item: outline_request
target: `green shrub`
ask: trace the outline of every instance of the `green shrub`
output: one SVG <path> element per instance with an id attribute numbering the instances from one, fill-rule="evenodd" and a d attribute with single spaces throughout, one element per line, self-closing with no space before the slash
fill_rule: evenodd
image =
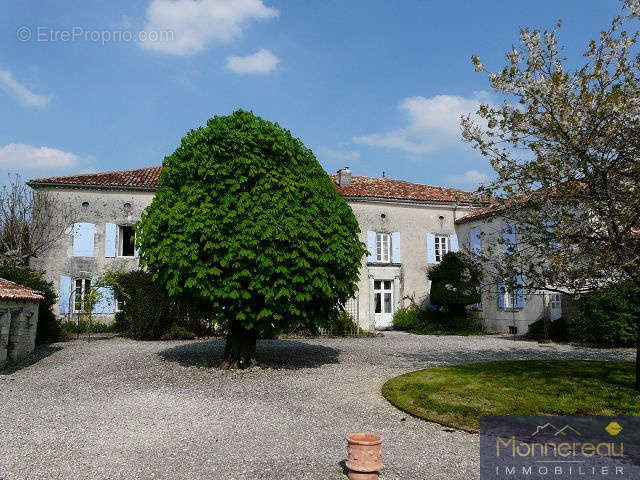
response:
<path id="1" fill-rule="evenodd" d="M 193 332 L 188 330 L 183 326 L 175 324 L 173 324 L 166 333 L 162 334 L 161 340 L 191 340 L 197 337 Z"/>
<path id="2" fill-rule="evenodd" d="M 394 329 L 410 332 L 416 332 L 421 330 L 425 326 L 423 317 L 425 313 L 416 305 L 414 304 L 407 307 L 400 308 L 394 313 L 393 322 Z"/>
<path id="3" fill-rule="evenodd" d="M 358 334 L 358 327 L 355 321 L 351 315 L 345 311 L 341 311 L 332 318 L 331 318 L 325 328 L 330 335 L 339 336 L 350 336 Z"/>
<path id="4" fill-rule="evenodd" d="M 36 342 L 41 343 L 54 342 L 60 340 L 61 330 L 61 326 L 54 312 L 54 307 L 57 297 L 53 284 L 45 280 L 42 272 L 32 270 L 25 267 L 18 267 L 4 266 L 0 268 L 0 277 L 5 279 L 39 291 L 43 295 L 44 299 L 40 302 L 36 338 Z"/>
<path id="5" fill-rule="evenodd" d="M 413 304 L 409 306 L 401 308 L 395 312 L 393 320 L 394 328 L 400 330 L 418 334 L 445 335 L 473 335 L 486 333 L 485 329 L 479 321 L 471 316 L 463 314 L 455 314 L 447 312 L 424 310 L 420 309 L 417 305 Z"/>
<path id="6" fill-rule="evenodd" d="M 63 330 L 70 336 L 75 336 L 79 334 L 83 334 L 90 333 L 94 334 L 105 333 L 119 333 L 118 327 L 115 323 L 109 324 L 94 321 L 90 322 L 86 320 L 80 320 L 79 322 L 73 321 L 64 322 L 62 325 Z"/>
<path id="7" fill-rule="evenodd" d="M 430 299 L 431 304 L 443 307 L 448 312 L 456 315 L 465 316 L 465 306 L 481 302 L 480 287 L 482 276 L 480 269 L 461 253 L 449 252 L 443 258 L 441 262 L 430 269 L 427 276 L 431 280 Z"/>
<path id="8" fill-rule="evenodd" d="M 638 293 L 630 282 L 623 282 L 582 295 L 577 302 L 578 311 L 576 316 L 575 323 L 578 336 L 582 342 L 604 346 L 635 346 L 637 327 L 637 320 L 640 316 L 640 301 Z"/>
<path id="9" fill-rule="evenodd" d="M 117 313 L 115 319 L 116 328 L 126 336 L 140 340 L 156 340 L 161 338 L 177 320 L 177 309 L 169 300 L 165 291 L 153 282 L 149 273 L 142 270 L 137 271 L 112 273 L 105 276 L 106 283 L 113 288 L 116 300 L 122 305 L 122 311 Z"/>

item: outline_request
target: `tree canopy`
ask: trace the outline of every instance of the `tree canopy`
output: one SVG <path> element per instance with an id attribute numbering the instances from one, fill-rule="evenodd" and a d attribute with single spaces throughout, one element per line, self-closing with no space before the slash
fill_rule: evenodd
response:
<path id="1" fill-rule="evenodd" d="M 578 66 L 573 69 L 557 40 L 559 26 L 545 31 L 522 29 L 519 43 L 506 54 L 507 64 L 502 69 L 488 74 L 488 79 L 499 101 L 482 105 L 477 112 L 480 122 L 469 116 L 463 118 L 463 137 L 491 161 L 497 177 L 483 191 L 496 199 L 495 213 L 504 217 L 517 231 L 506 234 L 498 229 L 494 233 L 498 241 L 487 240 L 501 250 L 512 240 L 518 245 L 505 255 L 485 255 L 482 262 L 493 266 L 498 274 L 507 277 L 520 274 L 528 288 L 552 288 L 570 292 L 587 291 L 612 281 L 629 279 L 640 290 L 640 59 L 638 53 L 637 15 L 640 11 L 639 0 L 626 0 L 626 13 L 615 18 L 598 39 L 590 41 Z M 476 70 L 485 72 L 485 67 L 477 56 L 472 56 Z M 640 364 L 640 336 L 637 350 Z M 637 382 L 640 389 L 640 368 Z"/>
<path id="2" fill-rule="evenodd" d="M 432 304 L 445 307 L 453 313 L 464 313 L 465 306 L 481 302 L 480 290 L 482 275 L 481 270 L 466 257 L 456 252 L 450 252 L 445 255 L 440 263 L 431 268 L 428 273 L 428 277 L 431 281 L 430 300 Z"/>
<path id="3" fill-rule="evenodd" d="M 215 116 L 203 127 L 190 131 L 173 154 L 165 158 L 156 195 L 144 213 L 137 232 L 141 261 L 173 298 L 212 310 L 228 333 L 226 366 L 245 366 L 253 361 L 256 337 L 269 336 L 291 329 L 321 324 L 354 294 L 365 246 L 358 238 L 359 228 L 353 212 L 309 149 L 279 125 L 262 119 L 249 112 L 239 110 L 228 116 Z"/>

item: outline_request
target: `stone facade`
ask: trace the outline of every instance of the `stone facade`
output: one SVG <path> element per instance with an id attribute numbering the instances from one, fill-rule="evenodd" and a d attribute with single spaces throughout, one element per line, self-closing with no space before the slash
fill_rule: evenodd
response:
<path id="1" fill-rule="evenodd" d="M 38 293 L 2 279 L 0 279 L 0 369 L 4 368 L 8 362 L 15 363 L 20 361 L 34 350 L 36 337 L 38 319 L 39 303 L 42 298 Z M 21 294 L 16 295 L 16 290 Z M 9 285 L 9 289 L 3 288 Z"/>
<path id="2" fill-rule="evenodd" d="M 413 302 L 428 308 L 430 287 L 427 277 L 428 268 L 437 262 L 434 253 L 434 242 L 446 242 L 446 250 L 454 251 L 468 243 L 469 230 L 484 220 L 461 222 L 462 218 L 479 209 L 481 205 L 471 200 L 471 195 L 459 191 L 389 179 L 352 176 L 349 170 L 341 170 L 333 178 L 337 189 L 342 193 L 353 210 L 361 229 L 360 239 L 366 244 L 371 255 L 363 258 L 357 297 L 345 306 L 356 319 L 362 329 L 389 328 L 394 311 Z M 47 279 L 54 283 L 60 295 L 57 311 L 60 316 L 71 316 L 77 308 L 74 304 L 74 292 L 85 281 L 91 281 L 108 270 L 124 271 L 139 268 L 136 256 L 125 256 L 113 251 L 114 232 L 136 223 L 153 197 L 160 169 L 154 168 L 36 180 L 29 183 L 36 190 L 54 192 L 61 200 L 74 208 L 76 227 L 71 226 L 55 247 L 42 257 L 33 260 L 32 266 L 46 271 Z M 544 315 L 545 301 L 542 295 L 539 302 L 533 298 L 521 309 L 500 309 L 488 291 L 478 315 L 491 331 L 509 332 L 509 326 L 517 326 L 520 333 L 526 332 L 527 325 Z M 96 320 L 110 322 L 114 318 L 115 306 L 111 298 L 94 311 Z M 379 245 L 388 250 L 388 256 L 377 257 Z"/>

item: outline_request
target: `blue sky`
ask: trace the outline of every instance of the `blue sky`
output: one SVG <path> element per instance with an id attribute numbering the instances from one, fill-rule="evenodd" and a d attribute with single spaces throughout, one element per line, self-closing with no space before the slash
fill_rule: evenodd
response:
<path id="1" fill-rule="evenodd" d="M 489 69 L 502 67 L 504 54 L 517 39 L 520 26 L 549 27 L 562 18 L 560 38 L 569 56 L 578 59 L 589 39 L 595 37 L 621 9 L 618 0 L 439 1 L 261 0 L 28 0 L 15 2 L 5 0 L 0 6 L 0 176 L 19 171 L 25 178 L 156 165 L 175 149 L 184 133 L 205 123 L 209 117 L 242 108 L 285 126 L 310 147 L 328 172 L 348 164 L 356 175 L 381 175 L 432 184 L 471 188 L 492 171 L 485 160 L 460 141 L 458 118 L 461 112 L 472 110 L 480 101 L 492 99 L 486 77 L 473 71 L 469 56 L 477 53 Z M 139 31 L 150 40 L 139 42 Z"/>

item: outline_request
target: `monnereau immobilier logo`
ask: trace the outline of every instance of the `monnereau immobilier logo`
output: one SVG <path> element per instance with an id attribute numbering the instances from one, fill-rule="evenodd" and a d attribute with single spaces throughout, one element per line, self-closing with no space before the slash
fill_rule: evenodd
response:
<path id="1" fill-rule="evenodd" d="M 481 449 L 481 480 L 506 479 L 611 479 L 640 479 L 640 417 L 482 417 L 480 433 Z"/>

